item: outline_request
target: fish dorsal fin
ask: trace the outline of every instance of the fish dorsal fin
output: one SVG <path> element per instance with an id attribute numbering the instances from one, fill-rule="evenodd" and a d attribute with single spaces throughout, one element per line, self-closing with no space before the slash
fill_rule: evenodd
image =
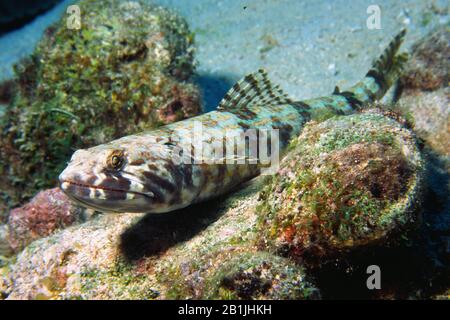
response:
<path id="1" fill-rule="evenodd" d="M 339 94 L 340 92 L 340 88 L 337 86 L 335 86 L 333 93 L 334 94 Z"/>
<path id="2" fill-rule="evenodd" d="M 249 74 L 236 83 L 225 95 L 221 101 L 217 109 L 219 111 L 228 111 L 239 110 L 242 106 L 257 105 L 265 106 L 272 105 L 288 104 L 292 102 L 279 86 L 280 85 L 273 85 L 270 81 L 265 70 L 261 69 L 256 72 Z"/>

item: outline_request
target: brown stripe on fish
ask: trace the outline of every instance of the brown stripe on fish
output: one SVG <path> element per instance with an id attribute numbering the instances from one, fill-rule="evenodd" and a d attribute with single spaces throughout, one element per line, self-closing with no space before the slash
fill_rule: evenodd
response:
<path id="1" fill-rule="evenodd" d="M 243 121 L 239 121 L 241 122 L 238 122 L 238 125 L 244 129 L 250 129 L 251 127 L 249 124 Z"/>
<path id="2" fill-rule="evenodd" d="M 89 198 L 90 196 L 90 188 L 86 186 L 77 184 L 78 183 L 70 182 L 69 182 L 67 186 L 65 188 L 66 192 L 67 192 L 74 195 L 75 197 L 80 198 Z"/>
<path id="3" fill-rule="evenodd" d="M 177 187 L 171 182 L 168 180 L 163 178 L 152 172 L 148 171 L 143 171 L 142 174 L 147 178 L 149 183 L 155 184 L 157 186 L 170 192 L 171 192 L 175 191 Z"/>
<path id="4" fill-rule="evenodd" d="M 169 173 L 173 180 L 175 185 L 177 187 L 175 191 L 172 196 L 171 200 L 168 202 L 172 205 L 181 202 L 181 191 L 183 179 L 182 173 L 181 175 L 180 171 L 180 167 L 175 166 L 172 162 L 166 162 L 164 166 Z"/>
<path id="5" fill-rule="evenodd" d="M 192 169 L 193 165 L 191 164 L 184 164 L 181 168 L 181 174 L 183 178 L 183 183 L 187 188 L 192 190 L 194 186 L 193 185 L 193 173 L 192 175 L 193 167 Z"/>
<path id="6" fill-rule="evenodd" d="M 163 194 L 159 188 L 153 184 L 149 183 L 146 183 L 145 186 L 146 190 L 152 193 L 153 194 L 152 198 L 152 202 L 157 203 L 163 203 L 165 202 L 165 198 Z"/>
<path id="7" fill-rule="evenodd" d="M 145 163 L 145 160 L 141 159 L 137 159 L 129 163 L 129 165 L 134 166 L 139 166 Z"/>
<path id="8" fill-rule="evenodd" d="M 114 189 L 128 191 L 131 183 L 129 179 L 125 178 L 120 175 L 113 175 L 105 177 L 99 184 L 96 185 L 102 188 L 113 188 L 114 185 Z"/>
<path id="9" fill-rule="evenodd" d="M 154 165 L 156 164 L 150 163 L 148 164 L 147 165 L 148 169 L 152 170 L 150 171 L 154 170 L 155 171 L 159 169 L 158 166 Z"/>
<path id="10" fill-rule="evenodd" d="M 278 129 L 279 131 L 280 142 L 282 143 L 282 148 L 291 140 L 292 136 L 293 127 L 289 124 L 286 124 L 278 123 L 272 126 L 273 129 Z"/>
<path id="11" fill-rule="evenodd" d="M 111 200 L 126 200 L 127 198 L 127 194 L 125 191 L 119 190 L 113 190 L 106 188 L 102 188 L 103 191 L 105 195 L 105 198 Z"/>
<path id="12" fill-rule="evenodd" d="M 353 92 L 347 91 L 343 91 L 345 92 L 340 92 L 334 95 L 336 95 L 341 96 L 345 98 L 347 102 L 354 110 L 358 110 L 362 109 L 363 103 L 363 102 L 359 100 Z"/>
<path id="13" fill-rule="evenodd" d="M 305 121 L 307 121 L 311 118 L 311 114 L 310 112 L 311 106 L 305 102 L 299 101 L 294 101 L 296 102 L 291 102 L 290 105 L 295 108 L 298 113 L 302 116 Z"/>
<path id="14" fill-rule="evenodd" d="M 340 94 L 337 94 L 331 97 L 323 97 L 319 99 L 324 103 L 326 109 L 327 109 L 332 113 L 338 115 L 344 115 L 345 113 L 342 109 L 342 105 L 339 105 L 339 103 L 336 98 L 337 97 L 333 97 Z M 348 105 L 348 101 L 346 99 L 347 103 Z"/>
<path id="15" fill-rule="evenodd" d="M 126 193 L 129 189 L 131 184 L 130 180 L 125 178 L 121 176 L 114 176 L 110 174 L 107 176 L 98 184 L 94 187 L 102 189 L 107 199 L 126 199 Z"/>
<path id="16" fill-rule="evenodd" d="M 227 164 L 218 164 L 217 167 L 217 173 L 215 181 L 216 181 L 216 189 L 221 187 L 225 176 L 227 173 Z"/>
<path id="17" fill-rule="evenodd" d="M 88 178 L 87 179 L 85 183 L 88 185 L 94 185 L 98 178 L 95 176 L 91 176 Z"/>
<path id="18" fill-rule="evenodd" d="M 243 120 L 249 120 L 254 118 L 258 115 L 256 113 L 251 110 L 247 107 L 240 107 L 238 111 L 234 111 L 233 114 L 237 116 L 239 118 Z"/>

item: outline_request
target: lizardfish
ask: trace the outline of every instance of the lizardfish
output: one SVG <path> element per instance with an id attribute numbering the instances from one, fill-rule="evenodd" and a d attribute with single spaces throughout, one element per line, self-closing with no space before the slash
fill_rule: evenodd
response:
<path id="1" fill-rule="evenodd" d="M 326 111 L 344 115 L 354 113 L 382 97 L 398 77 L 402 65 L 406 59 L 404 55 L 397 53 L 405 34 L 405 29 L 396 36 L 360 82 L 344 91 L 340 91 L 337 87 L 331 95 L 303 101 L 293 101 L 277 86 L 273 85 L 263 69 L 248 75 L 234 85 L 224 97 L 216 110 L 153 130 L 123 137 L 105 144 L 76 151 L 65 169 L 59 176 L 60 188 L 72 199 L 84 206 L 105 212 L 137 212 L 156 213 L 169 212 L 225 193 L 242 183 L 258 175 L 265 166 L 250 149 L 251 142 L 256 143 L 256 149 L 263 149 L 260 140 L 244 139 L 244 143 L 230 147 L 218 156 L 216 150 L 218 146 L 226 149 L 228 145 L 223 133 L 232 130 L 248 131 L 255 130 L 260 132 L 273 130 L 270 136 L 277 136 L 279 152 L 285 151 L 291 138 L 298 136 L 304 126 L 315 112 Z M 195 132 L 200 123 L 201 135 L 190 137 L 190 132 Z M 238 156 L 229 155 L 240 148 L 245 150 Z M 278 150 L 267 150 L 269 155 Z"/>

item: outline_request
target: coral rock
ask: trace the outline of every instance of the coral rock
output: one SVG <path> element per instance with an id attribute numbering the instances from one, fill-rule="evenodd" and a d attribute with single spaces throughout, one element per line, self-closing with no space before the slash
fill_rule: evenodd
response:
<path id="1" fill-rule="evenodd" d="M 433 31 L 422 39 L 414 44 L 412 49 L 413 53 L 408 62 L 400 81 L 403 87 L 407 90 L 418 90 L 429 91 L 448 86 L 450 79 L 448 71 L 450 68 L 450 46 L 449 42 L 450 36 L 450 31 L 446 25 Z"/>
<path id="2" fill-rule="evenodd" d="M 396 234 L 419 219 L 417 209 L 422 188 L 423 162 L 412 133 L 393 120 L 374 112 L 329 119 L 321 124 L 310 123 L 294 144 L 292 152 L 283 160 L 279 172 L 263 192 L 263 201 L 258 209 L 260 213 L 259 226 L 261 230 L 260 245 L 270 248 L 280 254 L 289 256 L 299 261 L 309 261 L 314 262 L 319 258 L 333 257 L 340 253 L 364 246 L 387 241 L 391 235 Z"/>
<path id="3" fill-rule="evenodd" d="M 428 145 L 432 150 L 447 158 L 450 157 L 450 94 L 449 83 L 450 79 L 449 75 L 450 65 L 450 32 L 448 27 L 441 27 L 417 42 L 413 47 L 413 53 L 404 73 L 401 80 L 404 90 L 399 100 L 398 105 L 400 112 L 410 119 L 414 130 Z"/>
<path id="4" fill-rule="evenodd" d="M 211 270 L 206 282 L 202 297 L 204 299 L 273 299 L 277 300 L 284 299 L 320 299 L 320 292 L 308 279 L 303 268 L 284 258 L 279 257 L 263 252 L 243 252 L 243 253 L 231 255 L 221 263 L 217 265 L 216 269 Z"/>
<path id="5" fill-rule="evenodd" d="M 46 238 L 37 240 L 25 248 L 8 267 L 8 271 L 0 277 L 0 291 L 6 299 L 193 299 L 208 297 L 235 298 L 312 299 L 321 297 L 319 292 L 309 280 L 301 266 L 297 266 L 293 262 L 266 252 L 258 252 L 254 246 L 256 215 L 255 209 L 262 180 L 258 178 L 244 189 L 238 192 L 225 201 L 221 200 L 211 203 L 199 204 L 172 214 L 158 215 L 146 215 L 142 214 L 100 215 L 82 224 L 69 227 Z"/>
<path id="6" fill-rule="evenodd" d="M 83 220 L 83 213 L 84 209 L 74 205 L 71 201 L 59 188 L 55 188 L 40 192 L 27 204 L 19 208 L 14 209 L 9 213 L 8 226 L 9 232 L 8 236 L 9 244 L 14 251 L 18 251 L 30 243 L 37 239 L 48 236 L 58 230 Z"/>

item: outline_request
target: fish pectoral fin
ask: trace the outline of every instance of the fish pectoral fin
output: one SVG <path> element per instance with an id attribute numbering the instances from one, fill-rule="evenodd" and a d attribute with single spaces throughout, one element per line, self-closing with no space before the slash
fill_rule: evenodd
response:
<path id="1" fill-rule="evenodd" d="M 280 85 L 273 85 L 269 79 L 265 70 L 261 69 L 256 72 L 249 74 L 236 83 L 225 95 L 221 101 L 217 109 L 219 111 L 226 111 L 231 112 L 239 110 L 242 107 L 247 107 L 251 105 L 275 105 L 288 104 L 292 102 L 279 86 Z"/>

